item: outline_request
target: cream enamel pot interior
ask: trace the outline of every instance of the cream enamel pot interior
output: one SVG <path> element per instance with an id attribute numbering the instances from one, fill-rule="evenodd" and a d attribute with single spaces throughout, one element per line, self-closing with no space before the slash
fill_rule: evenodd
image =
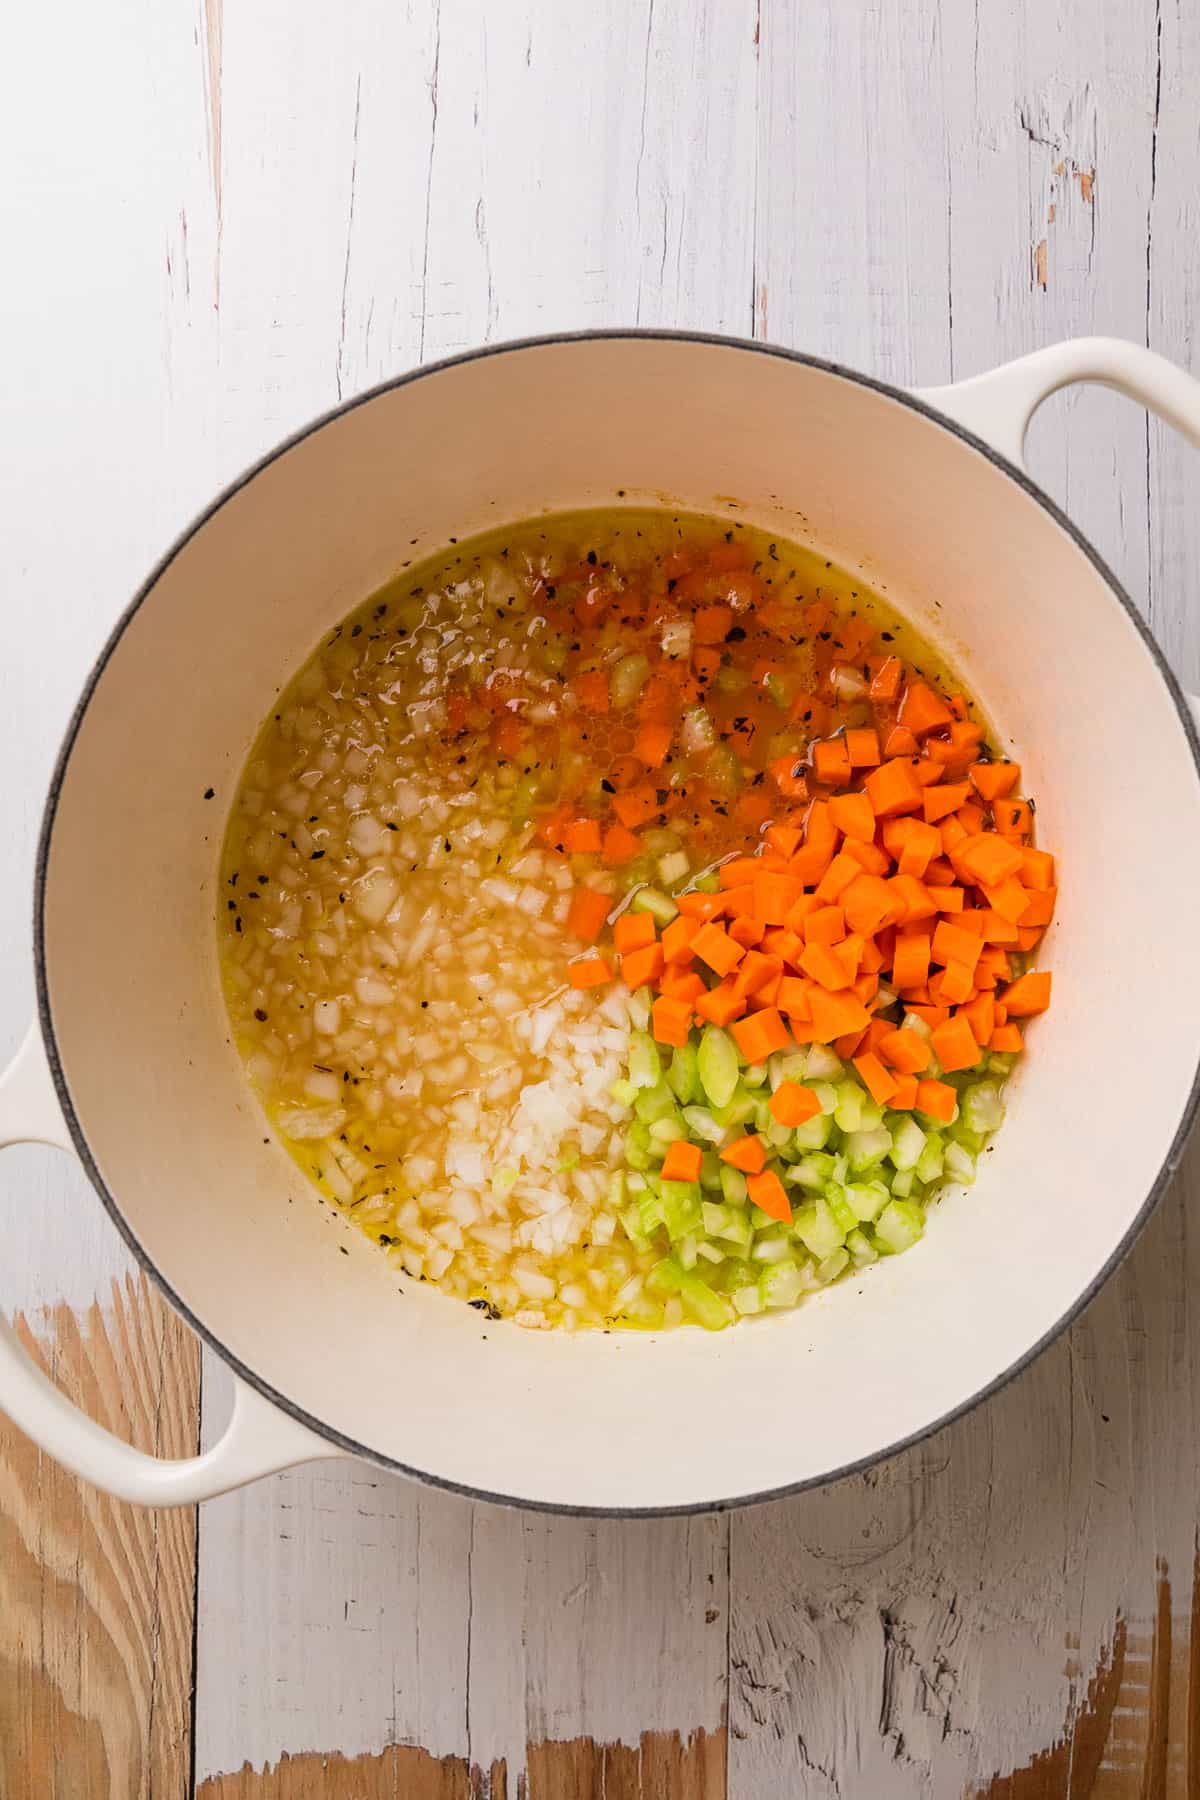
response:
<path id="1" fill-rule="evenodd" d="M 1200 772 L 1188 708 L 1112 576 L 1019 467 L 1027 420 L 1047 394 L 1075 380 L 1114 386 L 1200 439 L 1200 385 L 1143 349 L 1101 339 L 1063 345 L 957 387 L 912 397 L 827 364 L 754 345 L 668 334 L 614 333 L 519 344 L 434 366 L 347 405 L 266 460 L 220 500 L 169 554 L 114 632 L 73 719 L 46 808 L 35 911 L 41 1017 L 0 1086 L 0 1142 L 39 1139 L 79 1152 L 120 1230 L 171 1300 L 238 1373 L 239 1400 L 227 1435 L 203 1458 L 167 1464 L 134 1452 L 75 1411 L 27 1360 L 7 1324 L 0 1339 L 0 1407 L 64 1465 L 120 1496 L 157 1505 L 203 1498 L 298 1461 L 350 1453 L 479 1495 L 554 1508 L 630 1512 L 709 1509 L 817 1482 L 874 1460 L 950 1418 L 1004 1380 L 1070 1319 L 1123 1252 L 1176 1163 L 1195 1107 L 1200 1044 L 1200 966 L 1190 905 L 1148 909 L 1154 895 L 1200 893 Z M 484 1317 L 397 1274 L 350 1226 L 328 1220 L 264 1125 L 229 1039 L 215 962 L 216 866 L 226 810 L 260 719 L 322 632 L 408 558 L 485 527 L 555 509 L 621 501 L 723 510 L 807 539 L 876 584 L 957 662 L 1026 771 L 1043 842 L 1061 855 L 1062 902 L 1044 954 L 1055 973 L 1055 1000 L 1014 1083 L 1008 1121 L 973 1190 L 938 1209 L 920 1248 L 783 1315 L 721 1333 L 537 1335 Z M 1100 778 L 1089 719 L 1101 709 L 1108 755 Z"/>

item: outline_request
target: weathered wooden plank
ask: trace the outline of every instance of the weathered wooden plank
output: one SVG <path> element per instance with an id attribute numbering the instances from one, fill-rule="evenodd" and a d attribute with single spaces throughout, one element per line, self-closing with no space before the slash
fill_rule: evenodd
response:
<path id="1" fill-rule="evenodd" d="M 152 1513 L 111 1500 L 69 1476 L 0 1416 L 0 1792 L 9 1800 L 75 1800 L 121 1794 L 135 1800 L 184 1791 L 189 1774 L 195 1509 Z M 46 1372 L 93 1418 L 142 1449 L 170 1457 L 193 1453 L 196 1445 L 198 1357 L 194 1340 L 140 1279 L 114 1282 L 110 1303 L 79 1313 L 64 1304 L 18 1319 L 23 1340 Z"/>

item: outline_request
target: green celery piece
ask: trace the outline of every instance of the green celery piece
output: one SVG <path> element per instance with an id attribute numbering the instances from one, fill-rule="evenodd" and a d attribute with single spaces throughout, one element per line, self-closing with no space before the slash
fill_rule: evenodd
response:
<path id="1" fill-rule="evenodd" d="M 892 1201 L 884 1208 L 874 1226 L 874 1242 L 879 1249 L 890 1254 L 898 1254 L 917 1242 L 924 1230 L 924 1213 L 919 1204 L 909 1200 L 900 1199 Z"/>
<path id="2" fill-rule="evenodd" d="M 660 1081 L 662 1076 L 661 1060 L 656 1042 L 644 1031 L 636 1030 L 631 1032 L 628 1063 L 629 1079 L 634 1087 L 640 1089 L 654 1088 Z"/>
<path id="3" fill-rule="evenodd" d="M 720 1185 L 726 1202 L 735 1205 L 744 1205 L 748 1197 L 748 1186 L 745 1174 L 726 1163 L 720 1163 Z"/>
<path id="4" fill-rule="evenodd" d="M 695 1044 L 690 1041 L 685 1045 L 676 1047 L 667 1071 L 667 1080 L 682 1107 L 702 1102 L 703 1097 L 698 1069 L 698 1052 Z"/>
<path id="5" fill-rule="evenodd" d="M 650 886 L 644 886 L 639 888 L 631 900 L 629 910 L 634 913 L 648 913 L 663 927 L 669 924 L 678 916 L 678 908 L 674 901 L 660 890 Z"/>
<path id="6" fill-rule="evenodd" d="M 739 1059 L 736 1046 L 732 1038 L 717 1026 L 707 1026 L 702 1034 L 697 1055 L 698 1077 L 712 1108 L 722 1109 L 728 1106 L 738 1085 Z"/>
<path id="7" fill-rule="evenodd" d="M 676 1112 L 675 1098 L 665 1080 L 660 1079 L 654 1087 L 643 1089 L 639 1094 L 634 1106 L 635 1114 L 639 1121 L 649 1124 L 659 1119 L 672 1115 Z"/>

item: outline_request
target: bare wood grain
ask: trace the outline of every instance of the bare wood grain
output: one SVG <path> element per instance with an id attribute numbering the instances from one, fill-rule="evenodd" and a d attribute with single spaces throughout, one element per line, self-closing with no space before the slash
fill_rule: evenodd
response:
<path id="1" fill-rule="evenodd" d="M 161 1512 L 135 1509 L 84 1486 L 39 1452 L 0 1416 L 0 1793 L 8 1800 L 145 1800 L 185 1792 L 190 1764 L 190 1717 L 195 1509 Z M 141 1278 L 114 1283 L 109 1309 L 95 1305 L 81 1316 L 63 1304 L 38 1318 L 19 1318 L 20 1335 L 41 1366 L 90 1416 L 142 1449 L 167 1457 L 191 1454 L 196 1444 L 199 1360 L 195 1341 Z"/>

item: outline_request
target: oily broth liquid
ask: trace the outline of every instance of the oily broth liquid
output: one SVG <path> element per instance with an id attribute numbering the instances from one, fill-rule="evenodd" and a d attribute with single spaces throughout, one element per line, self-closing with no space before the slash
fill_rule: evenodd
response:
<path id="1" fill-rule="evenodd" d="M 946 691 L 959 684 L 887 604 L 819 555 L 749 526 L 684 514 L 634 509 L 558 516 L 478 537 L 401 574 L 332 630 L 279 698 L 251 753 L 230 816 L 223 856 L 219 929 L 224 988 L 238 1047 L 273 1127 L 309 1177 L 410 1275 L 533 1327 L 676 1324 L 679 1303 L 649 1300 L 643 1283 L 657 1256 L 627 1239 L 612 1194 L 628 1114 L 608 1093 L 624 1067 L 629 1025 L 621 1005 L 565 986 L 569 893 L 581 882 L 613 899 L 668 865 L 693 875 L 733 851 L 745 852 L 781 806 L 767 772 L 776 758 L 805 755 L 810 738 L 868 718 L 852 680 L 819 717 L 804 703 L 846 632 L 908 662 Z M 645 822 L 633 860 L 613 867 L 598 853 L 563 851 L 552 830 L 555 807 L 585 807 L 627 787 L 638 736 L 632 710 L 578 706 L 576 683 L 655 637 L 690 566 L 715 552 L 728 560 L 737 621 L 698 686 L 717 741 L 679 746 L 654 776 L 661 811 Z M 795 622 L 811 602 L 827 602 L 828 616 L 812 633 Z"/>

